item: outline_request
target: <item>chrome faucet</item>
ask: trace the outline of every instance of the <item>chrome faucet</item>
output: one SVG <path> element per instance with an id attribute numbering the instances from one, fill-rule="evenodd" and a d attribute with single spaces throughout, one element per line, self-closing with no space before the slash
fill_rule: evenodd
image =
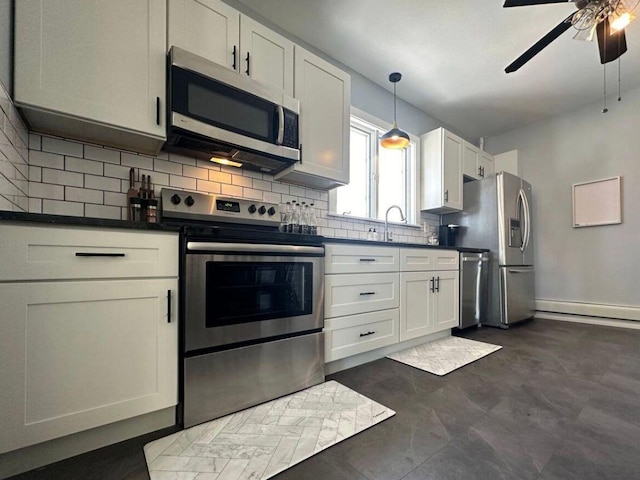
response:
<path id="1" fill-rule="evenodd" d="M 385 214 L 384 235 L 384 241 L 389 242 L 393 241 L 392 234 L 388 228 L 388 215 L 390 211 L 395 208 L 400 212 L 401 218 L 401 222 L 406 222 L 406 218 L 400 206 L 396 205 L 391 205 L 387 210 Z"/>

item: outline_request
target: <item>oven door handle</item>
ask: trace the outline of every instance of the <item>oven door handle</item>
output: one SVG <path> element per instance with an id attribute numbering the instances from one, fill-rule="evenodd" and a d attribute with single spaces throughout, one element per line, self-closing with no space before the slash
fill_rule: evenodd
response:
<path id="1" fill-rule="evenodd" d="M 320 247 L 293 245 L 254 244 L 238 243 L 224 243 L 202 242 L 190 242 L 187 242 L 187 251 L 205 251 L 226 252 L 251 253 L 257 255 L 266 253 L 269 254 L 273 253 L 280 254 L 301 254 L 324 255 L 324 248 Z"/>

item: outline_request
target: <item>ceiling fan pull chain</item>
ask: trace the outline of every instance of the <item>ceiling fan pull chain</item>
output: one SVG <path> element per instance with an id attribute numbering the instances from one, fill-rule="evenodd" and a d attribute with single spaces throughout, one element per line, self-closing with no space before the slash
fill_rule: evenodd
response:
<path id="1" fill-rule="evenodd" d="M 603 106 L 602 113 L 607 113 L 608 111 L 607 107 L 606 106 L 606 64 L 607 63 L 603 64 L 603 86 L 604 84 L 603 91 Z"/>
<path id="2" fill-rule="evenodd" d="M 619 56 L 618 58 L 618 100 L 620 103 L 621 99 L 621 61 Z"/>

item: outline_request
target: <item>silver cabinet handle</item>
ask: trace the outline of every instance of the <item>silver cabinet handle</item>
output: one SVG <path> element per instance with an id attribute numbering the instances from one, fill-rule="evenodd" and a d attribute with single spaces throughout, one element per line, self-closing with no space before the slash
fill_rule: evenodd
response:
<path id="1" fill-rule="evenodd" d="M 358 336 L 363 337 L 375 334 L 377 332 L 373 331 L 369 331 L 365 333 L 362 333 Z"/>

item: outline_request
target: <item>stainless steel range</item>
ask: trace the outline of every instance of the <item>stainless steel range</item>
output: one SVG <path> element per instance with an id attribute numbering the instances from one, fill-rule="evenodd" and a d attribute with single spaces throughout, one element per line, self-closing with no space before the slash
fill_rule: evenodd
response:
<path id="1" fill-rule="evenodd" d="M 181 403 L 183 426 L 189 427 L 293 392 L 324 381 L 323 295 L 324 255 L 322 237 L 278 232 L 280 220 L 278 205 L 245 200 L 164 189 L 162 193 L 163 222 L 183 225 L 181 295 L 182 333 L 181 337 L 182 381 Z"/>

